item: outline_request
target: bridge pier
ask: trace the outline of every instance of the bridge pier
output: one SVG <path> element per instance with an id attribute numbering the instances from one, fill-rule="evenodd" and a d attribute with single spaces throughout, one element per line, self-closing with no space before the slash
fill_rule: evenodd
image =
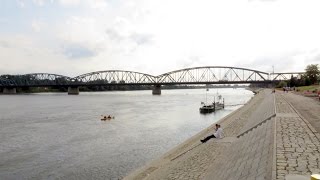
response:
<path id="1" fill-rule="evenodd" d="M 3 88 L 3 94 L 16 94 L 16 88 L 5 88 L 7 87 Z"/>
<path id="2" fill-rule="evenodd" d="M 79 95 L 79 87 L 68 87 L 68 95 Z"/>
<path id="3" fill-rule="evenodd" d="M 154 85 L 153 87 L 152 94 L 155 95 L 161 95 L 161 85 Z"/>

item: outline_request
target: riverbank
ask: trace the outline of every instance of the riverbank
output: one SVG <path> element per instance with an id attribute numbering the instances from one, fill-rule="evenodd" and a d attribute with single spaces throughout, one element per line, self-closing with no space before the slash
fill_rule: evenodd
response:
<path id="1" fill-rule="evenodd" d="M 269 89 L 263 89 L 244 106 L 217 122 L 224 128 L 225 136 L 223 139 L 213 139 L 203 144 L 198 140 L 212 133 L 213 125 L 171 150 L 158 159 L 153 161 L 128 175 L 125 179 L 193 179 L 219 180 L 222 179 L 262 179 L 283 180 L 288 176 L 298 176 L 308 178 L 311 174 L 320 173 L 320 154 L 319 115 L 320 103 L 307 98 L 290 93 L 284 93 L 278 90 L 275 94 Z"/>
<path id="2" fill-rule="evenodd" d="M 205 144 L 201 144 L 199 140 L 213 132 L 214 124 L 200 132 L 181 144 L 166 153 L 161 157 L 153 161 L 128 175 L 125 179 L 180 179 L 186 178 L 191 179 L 200 179 L 204 178 L 210 164 L 218 158 L 221 153 L 227 149 L 236 138 L 237 135 L 241 132 L 249 117 L 256 109 L 258 104 L 261 104 L 266 94 L 263 91 L 255 96 L 242 107 L 217 122 L 217 123 L 221 124 L 224 129 L 225 138 L 211 141 Z"/>

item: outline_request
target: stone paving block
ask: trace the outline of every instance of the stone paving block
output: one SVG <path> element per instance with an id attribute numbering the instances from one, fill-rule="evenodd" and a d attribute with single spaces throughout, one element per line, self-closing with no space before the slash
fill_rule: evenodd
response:
<path id="1" fill-rule="evenodd" d="M 277 110 L 282 113 L 281 117 L 277 118 L 277 126 L 281 126 L 277 130 L 277 147 L 276 145 L 277 153 L 276 152 L 277 160 L 277 179 L 282 179 L 282 175 L 293 174 L 306 174 L 311 173 L 312 169 L 314 171 L 320 170 L 318 166 L 318 158 L 320 155 L 318 149 L 316 148 L 319 141 L 309 127 L 299 116 L 285 115 L 285 113 L 294 113 L 294 110 L 289 106 L 277 106 Z M 286 104 L 287 102 L 277 95 L 276 101 L 282 105 Z M 287 165 L 283 166 L 286 160 Z M 283 167 L 286 167 L 284 172 Z M 284 151 L 283 150 L 282 146 L 284 147 Z M 284 157 L 282 154 L 284 153 Z"/>

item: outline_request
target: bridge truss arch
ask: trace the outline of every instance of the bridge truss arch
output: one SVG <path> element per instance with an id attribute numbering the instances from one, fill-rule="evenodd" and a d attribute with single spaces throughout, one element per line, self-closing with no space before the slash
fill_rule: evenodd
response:
<path id="1" fill-rule="evenodd" d="M 98 85 L 121 84 L 134 85 L 132 84 L 146 85 L 155 84 L 156 80 L 155 76 L 143 73 L 136 72 L 132 71 L 116 70 L 107 70 L 105 71 L 101 71 L 93 72 L 81 75 L 78 76 L 73 78 L 73 83 L 81 85 L 82 84 Z"/>
<path id="2" fill-rule="evenodd" d="M 170 72 L 157 76 L 157 82 L 161 84 L 223 84 L 244 83 L 260 83 L 269 81 L 269 74 L 264 72 L 259 71 L 250 69 L 234 67 L 222 66 L 205 66 L 201 67 L 188 68 Z"/>
<path id="3" fill-rule="evenodd" d="M 15 81 L 14 81 L 10 79 L 2 78 L 0 76 L 0 87 L 7 87 L 16 86 L 16 85 Z"/>
<path id="4" fill-rule="evenodd" d="M 291 77 L 299 79 L 303 78 L 301 77 L 306 73 L 302 72 L 287 72 L 285 73 L 272 73 L 271 72 L 270 77 L 272 81 L 286 81 L 291 79 Z"/>
<path id="5" fill-rule="evenodd" d="M 17 75 L 11 76 L 7 76 L 6 79 L 11 81 L 15 84 L 11 86 L 20 87 L 34 87 L 53 86 L 66 86 L 71 83 L 71 78 L 66 76 L 56 74 L 44 73 L 30 73 L 32 74 Z"/>

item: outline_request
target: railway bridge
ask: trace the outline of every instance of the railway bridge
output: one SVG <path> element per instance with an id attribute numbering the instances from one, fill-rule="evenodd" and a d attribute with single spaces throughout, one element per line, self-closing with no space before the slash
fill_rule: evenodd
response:
<path id="1" fill-rule="evenodd" d="M 162 74 L 156 76 L 144 73 L 131 71 L 119 70 L 112 70 L 98 71 L 84 74 L 74 77 L 70 77 L 62 75 L 45 73 L 37 73 L 18 75 L 0 75 L 0 86 L 5 94 L 16 94 L 16 88 L 37 87 L 68 87 L 68 94 L 79 94 L 79 87 L 88 86 L 111 86 L 134 85 L 153 85 L 153 94 L 161 94 L 161 85 L 186 85 L 209 84 L 245 84 L 258 83 L 269 84 L 277 81 L 288 80 L 293 76 L 298 78 L 305 73 L 303 72 L 268 73 L 256 70 L 238 67 L 220 66 L 205 66 L 199 67 L 187 68 L 173 71 Z"/>

